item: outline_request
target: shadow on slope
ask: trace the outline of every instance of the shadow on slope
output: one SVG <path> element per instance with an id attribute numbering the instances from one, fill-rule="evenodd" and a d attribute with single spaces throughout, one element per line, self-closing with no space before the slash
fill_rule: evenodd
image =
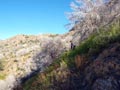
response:
<path id="1" fill-rule="evenodd" d="M 120 60 L 119 62 L 120 56 L 119 57 L 120 49 L 120 24 L 119 22 L 110 26 L 109 28 L 100 30 L 100 33 L 96 33 L 92 35 L 86 40 L 79 45 L 75 50 L 68 51 L 63 54 L 62 56 L 57 59 L 49 66 L 42 72 L 36 75 L 28 80 L 24 83 L 22 85 L 23 90 L 99 90 L 119 90 L 120 83 L 120 77 L 119 79 L 120 73 Z"/>

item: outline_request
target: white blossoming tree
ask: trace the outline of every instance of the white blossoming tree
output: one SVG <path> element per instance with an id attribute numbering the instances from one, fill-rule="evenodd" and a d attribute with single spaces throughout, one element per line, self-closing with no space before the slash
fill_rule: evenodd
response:
<path id="1" fill-rule="evenodd" d="M 97 31 L 98 33 L 100 29 L 99 28 L 108 26 L 109 25 L 117 19 L 120 15 L 120 0 L 75 0 L 70 4 L 72 11 L 67 13 L 66 12 L 67 16 L 68 20 L 69 18 L 70 23 L 67 25 L 66 25 L 70 31 L 76 30 L 76 32 L 73 38 L 74 38 L 73 40 L 77 39 L 77 41 L 82 42 L 80 41 L 84 40 L 89 37 L 89 35 Z"/>
<path id="2" fill-rule="evenodd" d="M 97 23 L 97 22 L 94 21 L 100 21 L 101 15 L 100 17 L 99 8 L 105 6 L 104 4 L 106 4 L 104 3 L 109 1 L 107 0 L 76 0 L 73 2 L 71 2 L 70 7 L 71 5 L 72 12 L 67 13 L 67 16 L 70 21 L 70 24 L 67 24 L 71 26 L 72 25 L 73 26 L 79 23 L 83 24 L 82 23 L 84 22 L 84 23 L 89 24 L 92 24 L 90 25 L 88 26 L 92 27 L 90 26 L 94 23 L 98 24 Z M 86 22 L 83 21 L 88 21 Z"/>

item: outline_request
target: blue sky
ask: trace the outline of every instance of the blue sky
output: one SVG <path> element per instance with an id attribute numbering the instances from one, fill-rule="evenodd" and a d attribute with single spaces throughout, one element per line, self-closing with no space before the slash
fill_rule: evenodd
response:
<path id="1" fill-rule="evenodd" d="M 0 39 L 5 39 L 13 36 L 19 34 L 32 34 L 49 33 L 57 33 L 59 34 L 67 32 L 68 30 L 65 29 L 64 25 L 68 23 L 68 21 L 65 16 L 65 12 L 69 12 L 70 10 L 70 2 L 74 0 L 0 0 Z"/>

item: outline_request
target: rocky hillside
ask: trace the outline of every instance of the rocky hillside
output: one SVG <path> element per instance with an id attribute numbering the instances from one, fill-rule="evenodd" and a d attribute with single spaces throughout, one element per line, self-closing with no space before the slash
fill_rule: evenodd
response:
<path id="1" fill-rule="evenodd" d="M 0 90 L 11 90 L 11 89 L 14 85 L 15 84 L 20 82 L 21 80 L 21 78 L 26 77 L 30 75 L 35 72 L 40 70 L 41 71 L 46 67 L 56 58 L 63 52 L 67 50 L 69 50 L 70 46 L 70 41 L 74 32 L 72 32 L 62 35 L 58 35 L 48 34 L 33 36 L 32 34 L 31 36 L 25 35 L 18 35 L 9 39 L 5 40 L 1 40 L 0 43 L 0 85 Z M 52 54 L 51 52 L 52 50 Z M 53 55 L 54 53 L 54 57 Z"/>

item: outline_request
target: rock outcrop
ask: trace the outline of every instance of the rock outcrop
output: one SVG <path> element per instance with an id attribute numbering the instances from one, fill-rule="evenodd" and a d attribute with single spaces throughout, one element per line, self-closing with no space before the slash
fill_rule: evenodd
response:
<path id="1" fill-rule="evenodd" d="M 85 80 L 87 84 L 86 87 L 90 86 L 88 87 L 92 89 L 90 90 L 119 90 L 120 88 L 120 76 L 119 78 L 120 74 L 120 53 L 119 55 L 120 51 L 120 43 L 116 43 L 111 45 L 100 54 L 98 56 L 96 59 L 92 60 L 90 64 L 86 67 L 85 68 L 85 72 L 84 72 L 86 76 L 85 76 L 84 80 Z"/>

